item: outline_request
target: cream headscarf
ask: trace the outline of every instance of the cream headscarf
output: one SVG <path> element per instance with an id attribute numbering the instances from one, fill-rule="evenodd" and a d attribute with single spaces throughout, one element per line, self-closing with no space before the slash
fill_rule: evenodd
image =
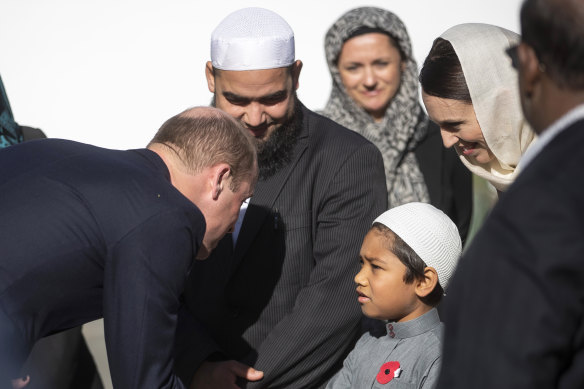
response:
<path id="1" fill-rule="evenodd" d="M 518 172 L 516 168 L 522 155 L 534 140 L 536 136 L 523 117 L 519 96 L 517 72 L 512 68 L 510 58 L 505 54 L 505 49 L 520 42 L 520 38 L 518 34 L 496 26 L 484 24 L 461 24 L 447 30 L 440 37 L 450 42 L 460 61 L 473 104 L 474 111 L 487 145 L 495 157 L 492 161 L 486 164 L 479 164 L 460 154 L 461 160 L 472 172 L 488 181 L 499 191 L 505 191 L 514 180 Z"/>

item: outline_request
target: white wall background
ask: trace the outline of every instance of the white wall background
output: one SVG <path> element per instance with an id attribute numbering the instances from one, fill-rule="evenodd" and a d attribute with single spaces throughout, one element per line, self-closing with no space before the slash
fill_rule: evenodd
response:
<path id="1" fill-rule="evenodd" d="M 324 106 L 330 91 L 330 78 L 324 56 L 323 42 L 326 30 L 343 13 L 352 8 L 363 5 L 372 5 L 390 9 L 402 18 L 410 32 L 417 61 L 420 66 L 435 37 L 451 26 L 465 22 L 482 22 L 500 25 L 514 31 L 519 31 L 518 14 L 521 0 L 293 0 L 282 1 L 250 0 L 246 2 L 233 0 L 200 1 L 192 0 L 50 0 L 0 0 L 0 74 L 3 78 L 16 120 L 21 124 L 39 127 L 51 137 L 65 138 L 116 149 L 144 147 L 163 121 L 190 106 L 208 104 L 211 98 L 204 76 L 204 64 L 209 58 L 209 41 L 212 30 L 228 13 L 245 6 L 258 6 L 272 9 L 284 17 L 295 31 L 297 57 L 305 63 L 300 80 L 299 97 L 309 108 L 318 109 Z"/>

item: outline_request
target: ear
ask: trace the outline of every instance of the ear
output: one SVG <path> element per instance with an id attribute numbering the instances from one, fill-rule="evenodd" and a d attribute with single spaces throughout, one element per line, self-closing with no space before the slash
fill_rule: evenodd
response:
<path id="1" fill-rule="evenodd" d="M 293 65 L 292 70 L 293 84 L 294 90 L 297 90 L 299 86 L 299 78 L 300 74 L 303 64 L 300 60 L 296 60 L 294 64 Z"/>
<path id="2" fill-rule="evenodd" d="M 208 85 L 208 88 L 211 93 L 215 93 L 215 76 L 213 70 L 212 62 L 208 61 L 206 64 L 205 69 L 205 73 Z"/>
<path id="3" fill-rule="evenodd" d="M 424 270 L 424 275 L 423 279 L 416 280 L 415 292 L 418 297 L 422 298 L 430 294 L 434 289 L 438 283 L 438 276 L 435 268 L 431 267 L 426 267 Z"/>
<path id="4" fill-rule="evenodd" d="M 213 200 L 217 200 L 224 188 L 228 188 L 229 184 L 228 180 L 232 179 L 231 178 L 231 171 L 229 165 L 225 163 L 221 163 L 216 165 L 212 168 L 212 194 Z"/>
<path id="5" fill-rule="evenodd" d="M 541 80 L 542 74 L 540 70 L 540 63 L 533 48 L 530 46 L 522 42 L 518 47 L 519 67 L 519 81 L 526 98 L 527 97 L 531 97 L 534 91 Z"/>

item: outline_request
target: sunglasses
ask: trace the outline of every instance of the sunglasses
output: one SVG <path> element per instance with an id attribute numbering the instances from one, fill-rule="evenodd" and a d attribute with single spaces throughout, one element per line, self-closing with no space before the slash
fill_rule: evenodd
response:
<path id="1" fill-rule="evenodd" d="M 517 44 L 510 47 L 505 50 L 506 54 L 510 57 L 511 61 L 511 64 L 514 69 L 518 69 L 519 65 L 518 50 L 519 45 Z"/>

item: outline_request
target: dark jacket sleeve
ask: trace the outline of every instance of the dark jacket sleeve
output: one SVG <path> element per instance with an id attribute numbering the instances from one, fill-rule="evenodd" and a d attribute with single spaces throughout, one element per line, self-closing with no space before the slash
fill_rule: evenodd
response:
<path id="1" fill-rule="evenodd" d="M 583 183 L 582 155 L 578 150 L 583 142 L 575 143 L 577 147 L 556 148 L 554 158 L 544 156 L 546 150 L 524 170 L 511 187 L 502 196 L 465 253 L 452 280 L 445 303 L 445 342 L 442 371 L 438 387 L 451 389 L 464 388 L 569 388 L 584 387 L 584 336 L 583 313 L 584 289 L 581 284 L 584 277 L 584 224 Z"/>
<path id="2" fill-rule="evenodd" d="M 223 356 L 220 348 L 213 339 L 213 337 L 185 305 L 180 310 L 175 343 L 175 372 L 180 377 L 184 384 L 188 387 L 197 369 L 203 362 L 212 360 L 214 356 L 219 355 Z M 218 359 L 225 360 L 230 359 L 225 356 Z"/>
<path id="3" fill-rule="evenodd" d="M 339 363 L 352 347 L 357 337 L 362 314 L 356 298 L 354 277 L 358 270 L 358 253 L 364 236 L 374 219 L 386 209 L 387 197 L 382 159 L 378 150 L 371 144 L 364 144 L 339 167 L 337 173 L 326 185 L 326 195 L 318 212 L 315 237 L 313 244 L 313 259 L 315 263 L 308 283 L 297 296 L 294 309 L 275 326 L 258 350 L 258 358 L 254 367 L 267 373 L 262 381 L 247 383 L 247 388 L 285 387 L 290 388 L 315 388 L 322 384 L 340 367 Z"/>
<path id="4" fill-rule="evenodd" d="M 176 211 L 154 216 L 132 231 L 112 248 L 112 253 L 105 266 L 104 291 L 103 304 L 105 335 L 112 380 L 115 387 L 126 388 L 181 388 L 185 387 L 173 372 L 173 350 L 175 334 L 180 307 L 179 297 L 184 288 L 187 274 L 197 249 L 194 237 L 205 231 L 193 231 L 192 224 L 184 213 Z"/>

